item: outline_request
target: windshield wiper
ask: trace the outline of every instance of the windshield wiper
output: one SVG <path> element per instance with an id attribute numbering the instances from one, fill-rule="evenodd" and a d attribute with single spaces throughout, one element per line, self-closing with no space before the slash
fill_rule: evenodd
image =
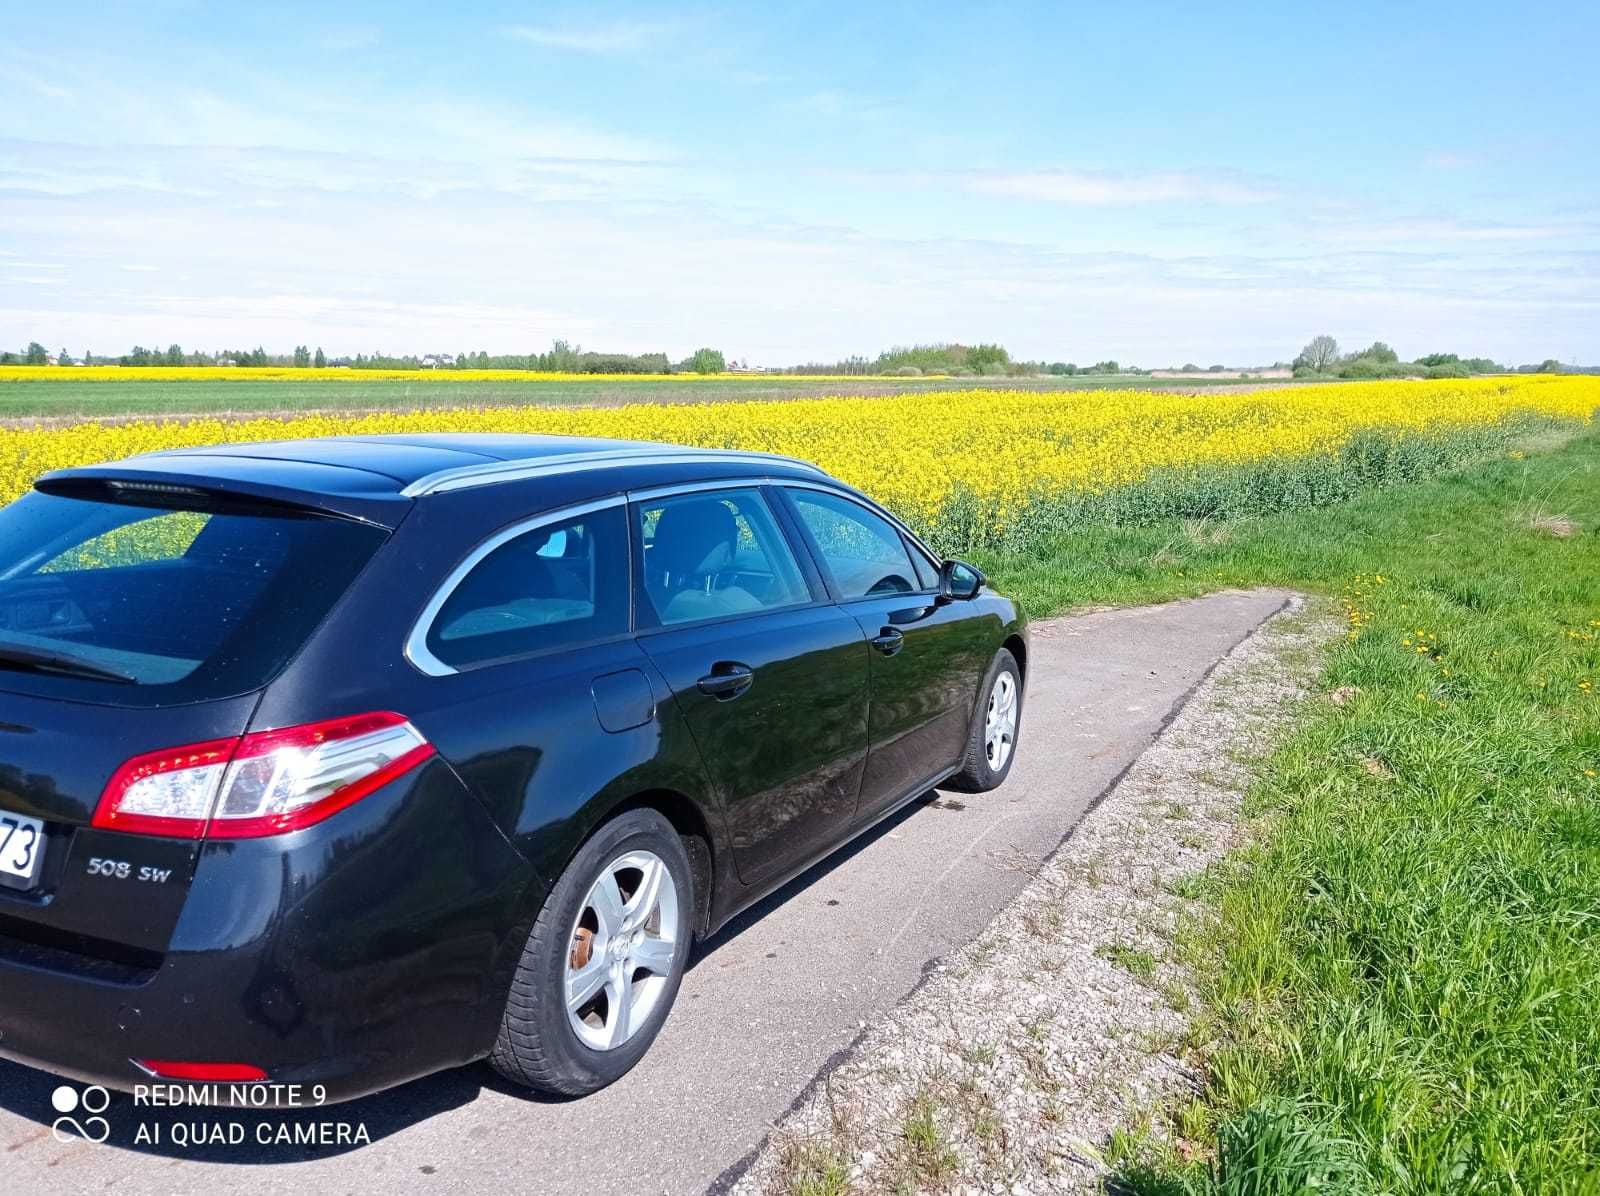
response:
<path id="1" fill-rule="evenodd" d="M 138 683 L 138 678 L 132 674 L 99 665 L 71 653 L 23 646 L 19 644 L 0 642 L 0 667 L 27 671 L 48 672 L 122 683 Z"/>

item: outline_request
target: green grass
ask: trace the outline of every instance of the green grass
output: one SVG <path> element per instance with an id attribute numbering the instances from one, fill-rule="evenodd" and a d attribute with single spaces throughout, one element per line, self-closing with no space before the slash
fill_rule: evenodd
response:
<path id="1" fill-rule="evenodd" d="M 1030 552 L 981 556 L 980 563 L 1032 611 L 1177 598 L 1226 586 L 1287 585 L 1338 597 L 1356 632 L 1332 648 L 1323 684 L 1359 690 L 1342 704 L 1317 699 L 1259 777 L 1247 805 L 1261 835 L 1203 888 L 1212 920 L 1193 929 L 1183 947 L 1202 995 L 1210 1136 L 1202 1158 L 1186 1162 L 1151 1145 L 1123 1155 L 1122 1184 L 1139 1193 L 1600 1191 L 1600 696 L 1600 434 L 1519 459 L 1507 457 L 1431 482 L 1377 491 L 1330 507 L 1214 524 L 1202 534 L 1173 520 L 1137 528 L 1077 528 Z"/>
<path id="2" fill-rule="evenodd" d="M 1097 946 L 1094 953 L 1099 957 L 1121 968 L 1137 979 L 1147 981 L 1153 976 L 1156 966 L 1156 960 L 1153 954 L 1146 950 L 1134 948 L 1122 943 L 1111 943 Z"/>
<path id="3" fill-rule="evenodd" d="M 910 1102 L 903 1115 L 899 1142 L 894 1161 L 900 1178 L 895 1189 L 907 1192 L 922 1192 L 939 1189 L 958 1168 L 959 1162 L 937 1121 L 938 1103 L 927 1090 L 920 1090 Z"/>
<path id="4" fill-rule="evenodd" d="M 945 391 L 978 387 L 1033 390 L 1162 389 L 1189 391 L 1217 386 L 1282 386 L 1285 381 L 1257 382 L 1152 379 L 1134 376 L 1090 376 L 1066 378 L 978 378 L 944 379 L 887 378 L 819 379 L 782 375 L 711 379 L 471 382 L 390 380 L 315 381 L 271 380 L 176 381 L 139 378 L 133 369 L 125 381 L 0 381 L 0 419 L 57 419 L 233 413 L 258 415 L 322 410 L 345 411 L 520 405 L 611 405 L 629 402 L 696 402 L 735 399 L 780 399 L 824 395 L 874 395 Z"/>
<path id="5" fill-rule="evenodd" d="M 780 1145 L 779 1165 L 774 1178 L 773 1188 L 787 1196 L 841 1196 L 848 1191 L 849 1177 L 847 1165 L 837 1151 L 823 1143 L 799 1142 Z"/>

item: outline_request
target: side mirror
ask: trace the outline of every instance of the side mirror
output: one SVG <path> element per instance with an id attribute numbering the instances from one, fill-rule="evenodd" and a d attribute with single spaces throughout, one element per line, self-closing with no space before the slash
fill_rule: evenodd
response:
<path id="1" fill-rule="evenodd" d="M 943 562 L 940 572 L 939 587 L 940 601 L 967 600 L 975 598 L 986 581 L 984 574 L 974 566 L 958 560 L 951 559 Z"/>

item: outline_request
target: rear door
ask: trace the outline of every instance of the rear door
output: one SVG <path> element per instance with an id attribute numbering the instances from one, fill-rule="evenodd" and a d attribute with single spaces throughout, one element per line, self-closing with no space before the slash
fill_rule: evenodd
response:
<path id="1" fill-rule="evenodd" d="M 696 740 L 727 817 L 740 878 L 752 885 L 793 868 L 842 835 L 855 809 L 867 751 L 868 649 L 858 622 L 829 602 L 809 560 L 794 551 L 763 488 L 744 484 L 633 495 L 631 518 L 639 570 L 635 603 L 639 642 L 664 676 Z"/>
<path id="2" fill-rule="evenodd" d="M 859 817 L 866 820 L 917 787 L 929 783 L 956 763 L 964 750 L 976 688 L 986 664 L 986 630 L 971 614 L 970 604 L 938 602 L 934 565 L 889 521 L 865 505 L 835 491 L 788 485 L 782 489 L 837 601 L 856 621 L 871 647 L 870 750 L 859 803 Z"/>

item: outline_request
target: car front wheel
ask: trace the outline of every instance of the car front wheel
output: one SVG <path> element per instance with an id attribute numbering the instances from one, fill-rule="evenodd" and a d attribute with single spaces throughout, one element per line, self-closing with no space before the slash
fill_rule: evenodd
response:
<path id="1" fill-rule="evenodd" d="M 967 792 L 984 792 L 998 787 L 1008 775 L 1014 759 L 1020 728 L 1023 692 L 1021 670 L 1010 650 L 1001 649 L 996 655 L 985 678 L 982 698 L 975 712 L 961 769 L 949 782 L 950 787 Z"/>
<path id="2" fill-rule="evenodd" d="M 557 1094 L 580 1096 L 608 1085 L 630 1070 L 651 1046 L 678 992 L 692 938 L 694 899 L 689 861 L 680 837 L 664 817 L 652 810 L 631 810 L 603 826 L 585 844 L 554 886 L 532 929 L 516 972 L 490 1064 L 513 1083 Z"/>

